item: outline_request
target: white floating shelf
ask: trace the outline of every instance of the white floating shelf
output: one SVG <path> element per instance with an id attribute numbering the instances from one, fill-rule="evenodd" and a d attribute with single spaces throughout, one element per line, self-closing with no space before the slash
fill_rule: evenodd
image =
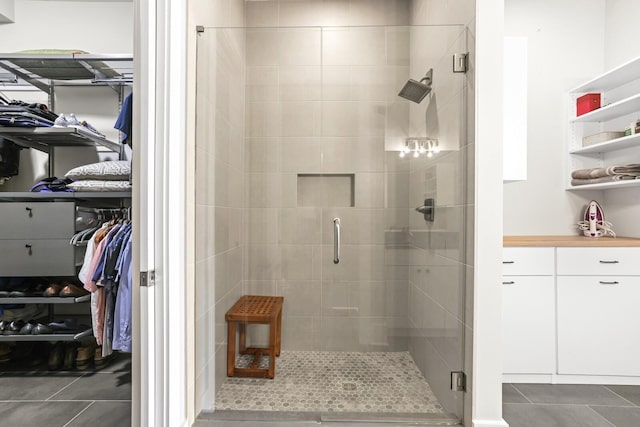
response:
<path id="1" fill-rule="evenodd" d="M 592 184 L 576 186 L 571 186 L 566 189 L 572 191 L 575 190 L 600 190 L 618 188 L 627 188 L 636 187 L 640 186 L 640 180 L 631 180 L 627 181 L 620 181 L 604 183 Z"/>
<path id="2" fill-rule="evenodd" d="M 631 135 L 622 137 L 583 147 L 570 151 L 570 154 L 579 154 L 602 153 L 633 147 L 640 147 L 640 134 Z"/>
<path id="3" fill-rule="evenodd" d="M 636 112 L 640 112 L 640 94 L 632 96 L 582 115 L 571 119 L 570 122 L 576 123 L 585 122 L 602 122 Z"/>
<path id="4" fill-rule="evenodd" d="M 570 93 L 577 93 L 600 92 L 615 88 L 634 80 L 640 79 L 640 56 L 607 72 L 571 90 Z"/>

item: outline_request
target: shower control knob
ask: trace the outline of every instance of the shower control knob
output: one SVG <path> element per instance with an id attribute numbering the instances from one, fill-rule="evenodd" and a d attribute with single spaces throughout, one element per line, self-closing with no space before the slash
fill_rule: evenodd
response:
<path id="1" fill-rule="evenodd" d="M 428 222 L 433 222 L 434 220 L 435 204 L 435 200 L 432 198 L 428 198 L 424 200 L 424 205 L 415 208 L 416 211 L 424 215 L 424 220 Z"/>

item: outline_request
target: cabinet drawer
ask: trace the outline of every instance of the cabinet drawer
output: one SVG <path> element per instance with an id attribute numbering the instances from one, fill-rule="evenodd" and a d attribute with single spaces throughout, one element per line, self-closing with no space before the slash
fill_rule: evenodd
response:
<path id="1" fill-rule="evenodd" d="M 0 276 L 70 276 L 75 275 L 75 248 L 69 244 L 69 239 L 51 239 L 47 240 L 0 240 Z"/>
<path id="2" fill-rule="evenodd" d="M 628 276 L 594 277 L 574 276 L 565 276 L 557 278 L 558 347 L 558 374 L 606 375 L 640 376 L 640 342 L 637 338 L 640 327 L 640 313 L 637 308 L 640 297 L 640 277 Z"/>
<path id="3" fill-rule="evenodd" d="M 606 248 L 558 248 L 557 257 L 557 275 L 640 275 L 640 248 L 632 247 L 610 247 Z"/>
<path id="4" fill-rule="evenodd" d="M 503 249 L 503 275 L 554 275 L 554 248 L 507 247 Z"/>
<path id="5" fill-rule="evenodd" d="M 75 205 L 71 202 L 55 202 L 51 203 L 43 202 L 27 203 L 9 202 L 0 204 L 0 218 L 2 218 L 2 225 L 0 233 L 0 239 L 50 239 L 65 238 L 69 239 L 74 235 Z"/>

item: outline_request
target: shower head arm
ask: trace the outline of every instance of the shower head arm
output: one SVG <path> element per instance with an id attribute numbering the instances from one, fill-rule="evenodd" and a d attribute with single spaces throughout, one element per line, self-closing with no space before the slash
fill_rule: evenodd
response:
<path id="1" fill-rule="evenodd" d="M 433 69 L 429 69 L 426 74 L 420 81 L 421 82 L 426 81 L 426 83 L 429 87 L 431 85 L 432 81 L 432 79 Z"/>

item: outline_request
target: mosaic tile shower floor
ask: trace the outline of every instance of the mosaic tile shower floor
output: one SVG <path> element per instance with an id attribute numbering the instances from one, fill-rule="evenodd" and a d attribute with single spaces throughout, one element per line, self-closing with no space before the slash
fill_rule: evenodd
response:
<path id="1" fill-rule="evenodd" d="M 253 378 L 226 378 L 216 397 L 216 410 L 295 411 L 332 412 L 370 412 L 443 414 L 443 409 L 408 352 L 385 353 L 381 352 L 309 352 L 283 351 L 276 361 L 276 372 L 274 380 Z M 237 367 L 248 366 L 251 362 L 251 356 L 240 356 L 237 360 Z M 260 362 L 260 368 L 268 367 L 268 359 L 265 355 Z"/>

